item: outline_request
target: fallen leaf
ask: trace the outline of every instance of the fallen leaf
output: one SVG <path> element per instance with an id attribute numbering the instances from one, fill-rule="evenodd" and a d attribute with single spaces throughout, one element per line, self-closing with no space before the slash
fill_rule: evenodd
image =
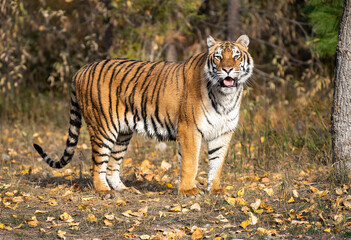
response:
<path id="1" fill-rule="evenodd" d="M 176 206 L 168 210 L 170 212 L 180 212 L 181 210 L 181 205 L 176 205 Z"/>
<path id="2" fill-rule="evenodd" d="M 194 203 L 194 204 L 190 206 L 190 209 L 194 211 L 201 211 L 201 208 L 199 204 L 198 203 Z"/>
<path id="3" fill-rule="evenodd" d="M 71 222 L 74 221 L 72 217 L 66 212 L 64 212 L 64 213 L 60 215 L 60 220 L 67 222 Z"/>
<path id="4" fill-rule="evenodd" d="M 311 186 L 309 187 L 312 192 L 315 193 L 319 191 L 316 187 Z"/>
<path id="5" fill-rule="evenodd" d="M 338 214 L 333 217 L 334 223 L 335 225 L 339 225 L 343 222 L 344 218 L 345 217 L 341 214 Z"/>
<path id="6" fill-rule="evenodd" d="M 262 189 L 267 193 L 268 196 L 273 196 L 274 193 L 273 188 L 266 188 Z"/>
<path id="7" fill-rule="evenodd" d="M 112 226 L 113 224 L 113 222 L 111 220 L 107 219 L 105 219 L 104 222 L 105 225 L 108 226 Z"/>
<path id="8" fill-rule="evenodd" d="M 229 222 L 228 219 L 227 219 L 221 214 L 219 214 L 216 218 L 220 221 L 225 223 Z"/>
<path id="9" fill-rule="evenodd" d="M 104 216 L 106 219 L 111 221 L 114 220 L 115 217 L 113 213 L 107 213 L 109 214 L 105 214 Z"/>
<path id="10" fill-rule="evenodd" d="M 41 214 L 48 213 L 48 211 L 36 210 L 34 214 Z"/>
<path id="11" fill-rule="evenodd" d="M 164 160 L 161 162 L 161 169 L 165 170 L 165 171 L 169 170 L 172 166 L 172 165 Z"/>
<path id="12" fill-rule="evenodd" d="M 126 205 L 126 201 L 124 200 L 117 200 L 116 202 L 116 206 L 125 206 Z"/>
<path id="13" fill-rule="evenodd" d="M 142 240 L 147 240 L 151 238 L 150 235 L 147 235 L 145 234 L 138 237 Z"/>
<path id="14" fill-rule="evenodd" d="M 260 207 L 261 203 L 261 200 L 260 199 L 256 199 L 256 201 L 255 202 L 250 204 L 251 207 L 255 210 L 256 210 Z"/>
<path id="15" fill-rule="evenodd" d="M 128 210 L 122 213 L 122 215 L 126 217 L 132 217 L 132 215 L 130 215 L 134 213 L 130 210 Z"/>
<path id="16" fill-rule="evenodd" d="M 196 227 L 191 236 L 191 239 L 201 239 L 203 238 L 203 234 L 202 230 Z"/>
<path id="17" fill-rule="evenodd" d="M 293 190 L 293 197 L 298 198 L 299 198 L 299 194 L 298 194 L 297 190 Z"/>
<path id="18" fill-rule="evenodd" d="M 242 197 L 244 195 L 245 191 L 245 189 L 243 188 L 241 189 L 237 192 L 238 197 Z"/>
<path id="19" fill-rule="evenodd" d="M 252 225 L 256 225 L 258 223 L 258 219 L 254 214 L 250 212 L 249 215 L 250 215 L 250 219 L 248 220 L 250 220 L 250 224 Z"/>
<path id="20" fill-rule="evenodd" d="M 335 192 L 336 192 L 337 195 L 342 195 L 343 194 L 343 190 L 340 188 L 336 188 Z"/>
<path id="21" fill-rule="evenodd" d="M 57 233 L 58 238 L 66 240 L 65 239 L 67 238 L 65 236 L 66 232 L 61 230 L 58 230 Z"/>
<path id="22" fill-rule="evenodd" d="M 246 220 L 242 222 L 241 221 L 240 227 L 243 227 L 241 228 L 246 229 L 247 227 L 248 226 L 249 226 L 251 222 L 249 221 L 251 220 Z"/>
<path id="23" fill-rule="evenodd" d="M 286 202 L 289 203 L 294 203 L 295 201 L 293 197 L 293 196 Z"/>
<path id="24" fill-rule="evenodd" d="M 93 222 L 97 222 L 97 220 L 94 214 L 90 213 L 87 217 L 86 220 L 91 223 Z"/>
<path id="25" fill-rule="evenodd" d="M 289 215 L 292 219 L 296 218 L 296 213 L 294 209 L 292 209 L 289 211 Z"/>
<path id="26" fill-rule="evenodd" d="M 37 226 L 39 222 L 36 217 L 37 216 L 33 216 L 29 219 L 27 219 L 25 220 L 27 224 L 31 227 L 35 227 Z"/>

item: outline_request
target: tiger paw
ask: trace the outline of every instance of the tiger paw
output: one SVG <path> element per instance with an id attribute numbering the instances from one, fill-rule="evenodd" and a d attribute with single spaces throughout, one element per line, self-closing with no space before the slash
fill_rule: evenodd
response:
<path id="1" fill-rule="evenodd" d="M 210 193 L 217 196 L 223 196 L 227 195 L 227 192 L 225 188 L 217 188 L 216 189 L 212 189 L 211 188 Z"/>
<path id="2" fill-rule="evenodd" d="M 97 191 L 97 192 L 102 199 L 112 199 L 116 196 L 116 192 L 112 190 L 105 190 L 101 191 Z"/>
<path id="3" fill-rule="evenodd" d="M 193 189 L 182 190 L 184 189 L 179 189 L 179 194 L 185 196 L 192 196 L 196 195 L 200 193 L 200 190 L 197 188 L 191 188 Z"/>

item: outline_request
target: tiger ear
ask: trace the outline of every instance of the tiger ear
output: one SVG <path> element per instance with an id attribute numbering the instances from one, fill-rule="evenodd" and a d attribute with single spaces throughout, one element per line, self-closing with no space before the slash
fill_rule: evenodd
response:
<path id="1" fill-rule="evenodd" d="M 215 39 L 211 36 L 209 35 L 207 38 L 207 44 L 208 48 L 209 48 L 213 47 L 216 43 Z"/>
<path id="2" fill-rule="evenodd" d="M 235 41 L 238 43 L 246 47 L 247 48 L 248 48 L 249 42 L 249 37 L 246 35 L 242 35 Z"/>

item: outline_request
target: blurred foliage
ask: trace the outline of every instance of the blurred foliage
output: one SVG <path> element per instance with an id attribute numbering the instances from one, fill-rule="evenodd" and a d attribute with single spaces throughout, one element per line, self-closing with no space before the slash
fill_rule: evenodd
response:
<path id="1" fill-rule="evenodd" d="M 268 104 L 278 101 L 287 102 L 298 101 L 302 103 L 315 95 L 327 96 L 323 92 L 330 92 L 331 82 L 328 74 L 333 67 L 330 63 L 326 65 L 309 43 L 312 38 L 317 39 L 307 18 L 307 13 L 311 20 L 325 0 L 314 1 L 292 0 L 259 1 L 241 0 L 240 23 L 228 23 L 228 0 L 153 0 L 38 0 L 34 1 L 20 0 L 3 0 L 0 4 L 0 77 L 0 112 L 8 114 L 7 118 L 17 118 L 19 112 L 29 112 L 35 105 L 36 97 L 49 97 L 67 98 L 71 78 L 78 69 L 89 62 L 105 58 L 121 57 L 146 60 L 165 60 L 168 46 L 173 46 L 176 51 L 176 59 L 183 60 L 197 52 L 206 50 L 205 40 L 208 34 L 225 41 L 228 34 L 227 30 L 228 24 L 240 24 L 240 34 L 247 34 L 251 38 L 250 51 L 255 61 L 255 72 L 250 84 L 254 87 L 248 90 L 250 98 L 254 100 L 264 96 Z M 325 27 L 314 25 L 315 32 Z M 332 53 L 336 49 L 329 46 L 325 48 Z M 338 25 L 337 21 L 331 25 Z M 319 37 L 321 43 L 323 38 Z"/>
<path id="2" fill-rule="evenodd" d="M 335 56 L 336 48 L 338 40 L 338 32 L 342 13 L 344 2 L 343 0 L 310 0 L 308 5 L 302 11 L 307 14 L 309 18 L 309 20 L 313 26 L 313 31 L 315 34 L 312 39 L 312 42 L 315 47 L 316 52 L 322 57 Z"/>

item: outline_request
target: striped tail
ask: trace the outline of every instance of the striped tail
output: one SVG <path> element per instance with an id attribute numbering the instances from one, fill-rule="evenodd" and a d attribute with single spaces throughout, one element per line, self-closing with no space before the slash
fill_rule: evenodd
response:
<path id="1" fill-rule="evenodd" d="M 69 135 L 66 142 L 66 147 L 62 157 L 59 161 L 55 161 L 50 158 L 43 150 L 38 144 L 32 144 L 36 150 L 45 161 L 53 168 L 62 168 L 66 165 L 71 161 L 75 151 L 78 141 L 82 120 L 81 112 L 78 104 L 74 84 L 72 84 L 71 104 L 70 117 L 70 122 Z"/>

